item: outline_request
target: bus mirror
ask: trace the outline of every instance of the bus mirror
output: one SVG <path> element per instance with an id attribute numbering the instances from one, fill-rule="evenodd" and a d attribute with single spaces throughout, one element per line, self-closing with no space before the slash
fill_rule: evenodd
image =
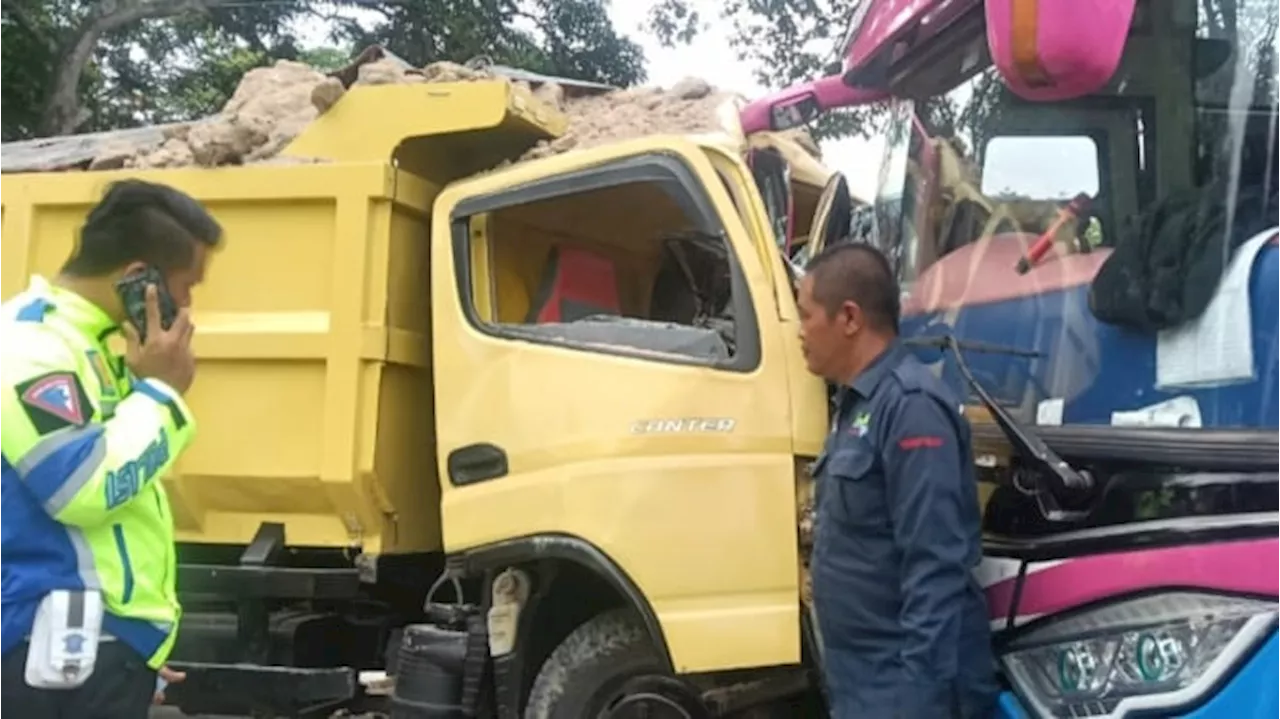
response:
<path id="1" fill-rule="evenodd" d="M 778 131 L 792 129 L 810 123 L 824 112 L 838 108 L 853 107 L 888 100 L 888 94 L 883 91 L 847 85 L 840 74 L 797 85 L 748 103 L 740 112 L 740 124 L 745 135 L 769 130 Z"/>
<path id="2" fill-rule="evenodd" d="M 1091 197 L 1098 194 L 1100 178 L 1097 146 L 1092 138 L 1082 135 L 1064 136 L 1001 136 L 991 139 L 985 148 L 981 187 L 982 194 L 993 199 L 1008 199 L 1019 198 L 1038 201 L 1063 201 L 1082 193 Z"/>
<path id="3" fill-rule="evenodd" d="M 795 98 L 781 101 L 773 106 L 770 113 L 770 129 L 776 131 L 787 130 L 805 125 L 817 118 L 821 111 L 817 96 L 811 91 Z"/>
<path id="4" fill-rule="evenodd" d="M 985 7 L 989 47 L 993 62 L 1008 86 L 1015 94 L 1032 101 L 1053 101 L 1071 99 L 1097 92 L 1109 81 L 1118 68 L 1133 17 L 1136 0 L 986 0 Z M 1088 32 L 1081 32 L 1081 17 L 1088 17 Z"/>

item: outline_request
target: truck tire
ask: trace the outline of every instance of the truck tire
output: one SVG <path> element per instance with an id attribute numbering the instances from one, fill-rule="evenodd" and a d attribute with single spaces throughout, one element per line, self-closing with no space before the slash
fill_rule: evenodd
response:
<path id="1" fill-rule="evenodd" d="M 644 701 L 653 719 L 699 719 L 706 715 L 697 696 L 670 675 L 639 619 L 630 610 L 622 609 L 600 614 L 579 626 L 562 641 L 545 662 L 534 681 L 524 713 L 525 719 L 595 719 L 614 716 L 635 716 L 639 706 L 626 711 L 628 702 Z"/>

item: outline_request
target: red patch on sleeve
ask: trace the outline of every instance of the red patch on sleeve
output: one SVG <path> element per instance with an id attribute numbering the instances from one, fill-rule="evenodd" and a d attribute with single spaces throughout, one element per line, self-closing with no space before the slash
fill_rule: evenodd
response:
<path id="1" fill-rule="evenodd" d="M 938 436 L 914 436 L 905 438 L 899 441 L 899 447 L 903 450 L 911 450 L 923 448 L 935 448 L 943 446 L 944 442 L 943 438 Z"/>

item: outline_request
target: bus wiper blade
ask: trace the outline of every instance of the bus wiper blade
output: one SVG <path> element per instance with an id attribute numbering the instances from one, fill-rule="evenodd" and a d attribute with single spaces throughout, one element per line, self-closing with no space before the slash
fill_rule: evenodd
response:
<path id="1" fill-rule="evenodd" d="M 1094 487 L 1093 477 L 1086 471 L 1077 470 L 1055 452 L 1035 433 L 1022 427 L 1005 409 L 995 401 L 976 379 L 964 359 L 962 351 L 966 347 L 952 335 L 925 338 L 926 346 L 933 344 L 951 351 L 964 378 L 990 413 L 1015 450 L 1048 485 L 1035 492 L 1045 518 L 1051 521 L 1071 521 L 1086 518 L 1088 511 L 1062 510 L 1057 499 L 1061 497 L 1077 499 L 1090 493 Z"/>

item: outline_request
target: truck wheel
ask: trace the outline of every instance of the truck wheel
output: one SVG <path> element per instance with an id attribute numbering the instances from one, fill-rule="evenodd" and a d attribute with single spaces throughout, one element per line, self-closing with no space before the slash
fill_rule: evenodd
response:
<path id="1" fill-rule="evenodd" d="M 638 618 L 626 609 L 611 611 L 594 617 L 571 632 L 551 654 L 535 679 L 525 711 L 525 719 L 702 719 L 708 715 L 696 694 L 669 674 Z"/>

